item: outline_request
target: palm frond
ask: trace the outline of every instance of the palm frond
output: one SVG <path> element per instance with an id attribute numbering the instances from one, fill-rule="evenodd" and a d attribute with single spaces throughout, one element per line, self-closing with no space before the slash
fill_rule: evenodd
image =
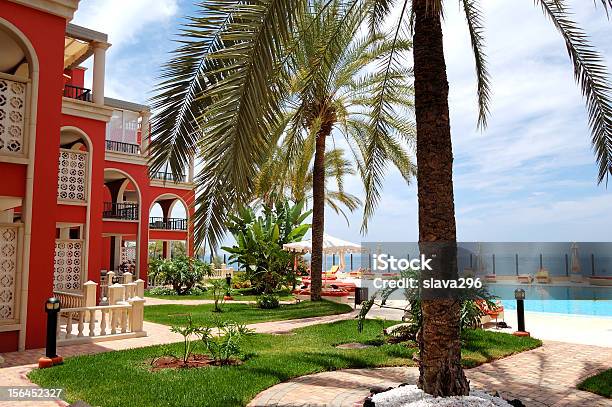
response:
<path id="1" fill-rule="evenodd" d="M 202 4 L 197 15 L 188 19 L 180 33 L 179 46 L 172 54 L 170 61 L 163 66 L 160 76 L 161 82 L 156 86 L 155 93 L 151 100 L 152 109 L 156 112 L 152 119 L 152 140 L 149 148 L 151 172 L 156 172 L 168 164 L 174 175 L 184 174 L 190 157 L 196 154 L 196 147 L 200 134 L 200 127 L 196 120 L 204 109 L 207 101 L 199 99 L 211 80 L 216 80 L 213 76 L 206 77 L 205 72 L 215 71 L 218 67 L 214 62 L 207 59 L 207 55 L 218 50 L 224 46 L 220 36 L 226 28 L 231 16 L 227 6 L 222 8 Z"/>
<path id="2" fill-rule="evenodd" d="M 399 81 L 393 77 L 392 72 L 401 65 L 397 58 L 400 52 L 393 46 L 382 66 L 384 75 L 374 92 L 373 97 L 371 117 L 367 140 L 361 140 L 360 147 L 364 163 L 361 173 L 365 188 L 364 216 L 361 229 L 363 233 L 367 231 L 368 221 L 373 215 L 379 200 L 385 166 L 386 156 L 382 140 L 383 136 L 388 132 L 387 118 L 392 117 L 392 105 L 387 98 L 387 94 L 393 93 L 393 87 L 397 85 Z M 393 39 L 393 44 L 397 44 L 404 32 L 404 25 L 407 1 L 403 5 Z"/>
<path id="3" fill-rule="evenodd" d="M 608 178 L 612 173 L 612 88 L 603 58 L 594 49 L 587 36 L 570 17 L 570 13 L 563 0 L 535 0 L 541 7 L 544 13 L 553 23 L 564 39 L 569 56 L 574 66 L 574 75 L 586 100 L 586 105 L 589 117 L 589 121 L 592 137 L 592 144 L 595 151 L 597 162 L 599 166 L 598 179 L 599 184 L 605 180 L 607 185 Z"/>
<path id="4" fill-rule="evenodd" d="M 368 14 L 368 24 L 370 32 L 372 35 L 376 33 L 380 26 L 385 20 L 386 17 L 388 16 L 395 5 L 396 0 L 371 0 L 370 2 Z"/>
<path id="5" fill-rule="evenodd" d="M 490 102 L 491 93 L 490 82 L 490 76 L 487 67 L 486 55 L 484 51 L 484 31 L 482 14 L 478 0 L 461 0 L 464 10 L 470 35 L 472 49 L 474 55 L 477 79 L 478 109 L 479 107 L 478 127 L 482 129 L 486 128 Z"/>

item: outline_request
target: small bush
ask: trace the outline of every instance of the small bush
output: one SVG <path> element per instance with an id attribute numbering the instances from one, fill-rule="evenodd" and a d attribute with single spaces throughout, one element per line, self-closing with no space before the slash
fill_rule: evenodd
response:
<path id="1" fill-rule="evenodd" d="M 176 295 L 176 292 L 171 288 L 163 286 L 159 286 L 161 287 L 154 287 L 147 290 L 147 293 L 154 296 L 165 296 Z"/>
<path id="2" fill-rule="evenodd" d="M 212 275 L 212 269 L 210 264 L 207 264 L 196 258 L 184 256 L 179 256 L 172 259 L 158 259 L 150 261 L 149 266 L 149 276 L 155 281 L 167 285 L 171 285 L 177 295 L 187 295 L 196 284 L 200 283 L 204 277 Z"/>
<path id="3" fill-rule="evenodd" d="M 256 298 L 257 306 L 258 308 L 265 309 L 274 309 L 279 307 L 279 298 L 272 294 L 262 294 Z"/>
<path id="4" fill-rule="evenodd" d="M 254 333 L 244 325 L 231 321 L 218 321 L 214 328 L 207 326 L 202 328 L 199 333 L 206 349 L 216 363 L 220 365 L 226 365 L 231 363 L 232 359 L 239 356 L 241 352 L 240 342 L 244 336 Z"/>
<path id="5" fill-rule="evenodd" d="M 251 283 L 249 279 L 247 277 L 245 272 L 234 272 L 232 280 L 232 288 L 237 289 L 242 289 L 249 288 L 251 287 Z"/>

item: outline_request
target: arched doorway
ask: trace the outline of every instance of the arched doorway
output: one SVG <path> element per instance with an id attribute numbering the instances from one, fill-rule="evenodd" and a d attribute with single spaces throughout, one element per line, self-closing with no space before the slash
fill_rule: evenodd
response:
<path id="1" fill-rule="evenodd" d="M 105 226 L 103 236 L 104 240 L 102 261 L 103 269 L 113 271 L 119 276 L 127 271 L 137 276 L 140 266 L 140 257 L 139 250 L 141 238 L 140 218 L 141 214 L 141 193 L 138 184 L 128 173 L 118 169 L 106 168 L 104 172 L 104 187 L 103 220 L 110 226 Z"/>

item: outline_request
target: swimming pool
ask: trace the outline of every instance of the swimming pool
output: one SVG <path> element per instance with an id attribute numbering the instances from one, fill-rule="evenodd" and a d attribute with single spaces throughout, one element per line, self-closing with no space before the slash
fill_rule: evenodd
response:
<path id="1" fill-rule="evenodd" d="M 612 317 L 612 301 L 575 300 L 525 300 L 525 311 L 568 314 L 591 316 L 601 316 Z M 516 310 L 516 300 L 503 300 L 502 302 L 506 310 Z"/>
<path id="2" fill-rule="evenodd" d="M 514 289 L 519 288 L 525 290 L 525 311 L 569 314 L 593 316 L 612 316 L 612 288 L 608 287 L 548 285 L 539 285 L 489 284 L 487 290 L 501 299 L 506 309 L 512 310 L 516 309 L 516 302 L 514 298 Z"/>

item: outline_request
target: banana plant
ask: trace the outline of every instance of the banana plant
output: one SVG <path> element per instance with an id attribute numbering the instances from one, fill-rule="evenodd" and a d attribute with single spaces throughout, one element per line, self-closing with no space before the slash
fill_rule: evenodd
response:
<path id="1" fill-rule="evenodd" d="M 230 255 L 229 260 L 231 264 L 237 264 L 240 270 L 244 271 L 256 291 L 270 293 L 283 283 L 289 282 L 293 275 L 292 271 L 294 255 L 283 250 L 284 244 L 302 240 L 312 225 L 305 223 L 313 211 L 304 211 L 304 201 L 293 204 L 290 200 L 282 199 L 271 205 L 265 204 L 251 207 L 245 206 L 238 209 L 236 214 L 228 215 L 227 229 L 233 234 L 236 244 L 231 247 L 223 247 Z"/>

